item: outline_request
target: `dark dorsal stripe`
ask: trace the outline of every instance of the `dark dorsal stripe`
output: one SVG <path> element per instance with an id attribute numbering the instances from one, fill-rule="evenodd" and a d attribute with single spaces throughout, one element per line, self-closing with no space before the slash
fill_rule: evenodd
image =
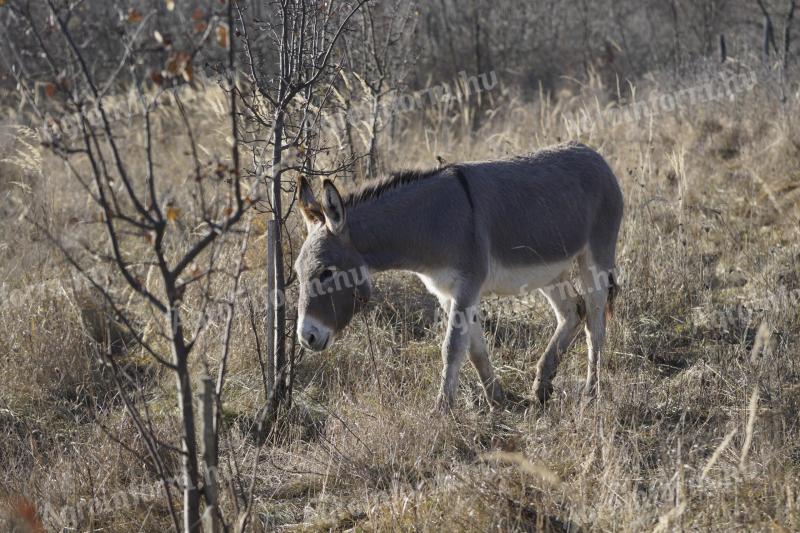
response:
<path id="1" fill-rule="evenodd" d="M 404 171 L 392 173 L 389 177 L 382 179 L 378 179 L 368 182 L 349 194 L 344 200 L 344 206 L 349 207 L 373 199 L 377 198 L 389 191 L 399 187 L 432 177 L 444 171 L 449 167 L 435 168 L 437 169 Z"/>

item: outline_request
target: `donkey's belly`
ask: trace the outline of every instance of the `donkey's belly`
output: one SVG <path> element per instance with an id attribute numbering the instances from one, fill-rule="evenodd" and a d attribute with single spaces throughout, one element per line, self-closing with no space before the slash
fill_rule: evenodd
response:
<path id="1" fill-rule="evenodd" d="M 569 267 L 573 259 L 571 258 L 566 260 L 545 264 L 518 266 L 508 267 L 495 260 L 490 261 L 489 272 L 486 280 L 482 287 L 482 294 L 509 295 L 522 295 L 543 287 L 554 281 L 561 273 Z"/>
<path id="2" fill-rule="evenodd" d="M 565 270 L 569 267 L 574 258 L 546 264 L 507 267 L 496 261 L 490 261 L 487 277 L 481 287 L 481 295 L 491 295 L 508 296 L 523 295 L 546 286 L 552 282 Z M 455 269 L 441 269 L 423 274 L 416 273 L 429 291 L 441 300 L 452 298 L 455 294 L 458 285 L 462 278 Z"/>
<path id="3" fill-rule="evenodd" d="M 460 277 L 454 269 L 441 269 L 423 273 L 415 273 L 424 284 L 429 292 L 435 295 L 440 301 L 444 301 L 453 297 L 455 293 L 455 288 Z"/>

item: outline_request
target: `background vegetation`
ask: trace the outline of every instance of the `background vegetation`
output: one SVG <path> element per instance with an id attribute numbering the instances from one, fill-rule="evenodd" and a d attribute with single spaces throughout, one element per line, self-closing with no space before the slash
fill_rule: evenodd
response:
<path id="1" fill-rule="evenodd" d="M 794 3 L 728 1 L 675 2 L 439 1 L 415 4 L 374 2 L 372 24 L 362 10 L 346 25 L 319 90 L 289 108 L 290 128 L 302 131 L 305 103 L 314 101 L 315 133 L 287 149 L 288 162 L 312 172 L 336 171 L 338 183 L 351 184 L 390 170 L 512 155 L 570 139 L 586 142 L 605 156 L 619 178 L 627 201 L 618 260 L 622 288 L 601 369 L 600 399 L 582 409 L 577 392 L 586 357 L 582 340 L 561 363 L 552 400 L 545 408 L 529 400 L 533 366 L 555 326 L 543 298 L 488 303 L 485 319 L 493 362 L 505 387 L 523 399 L 502 412 L 488 412 L 474 371 L 466 366 L 457 409 L 450 415 L 431 414 L 439 374 L 441 329 L 434 300 L 411 275 L 380 275 L 373 303 L 328 353 L 295 355 L 290 395 L 265 443 L 257 435 L 258 417 L 267 399 L 260 352 L 265 351 L 265 234 L 271 207 L 260 201 L 212 253 L 232 270 L 244 256 L 233 318 L 221 418 L 219 505 L 232 530 L 250 504 L 249 530 L 491 530 L 554 531 L 635 530 L 800 530 L 800 306 L 800 137 Z M 111 358 L 126 372 L 125 391 L 144 409 L 152 432 L 177 447 L 181 429 L 173 375 L 138 346 L 109 304 L 67 261 L 55 241 L 78 256 L 156 349 L 170 351 L 155 316 L 124 283 L 109 256 L 96 206 L 48 144 L 39 108 L 64 120 L 76 62 L 65 48 L 51 45 L 58 35 L 47 3 L 0 2 L 5 39 L 0 146 L 0 332 L 0 527 L 6 530 L 161 531 L 173 526 L 157 473 L 148 466 L 145 443 L 124 403 Z M 74 28 L 92 73 L 109 84 L 106 105 L 121 111 L 113 127 L 135 181 L 146 175 L 144 118 L 127 104 L 144 94 L 158 102 L 150 118 L 170 237 L 170 254 L 201 234 L 192 182 L 195 145 L 206 177 L 231 169 L 230 94 L 223 80 L 230 39 L 241 44 L 242 32 L 224 25 L 225 2 L 154 2 L 74 3 Z M 238 113 L 244 176 L 256 182 L 267 141 L 257 111 L 243 106 Z M 225 316 L 209 322 L 189 364 L 193 379 L 219 368 Z M 303 234 L 303 221 L 287 210 L 283 241 L 287 268 Z M 261 79 L 276 77 L 274 49 L 253 33 Z M 126 36 L 141 30 L 139 65 L 117 71 Z M 251 26 L 267 33 L 272 3 L 243 6 Z M 467 93 L 461 76 L 495 73 L 497 84 Z M 134 234 L 127 240 L 129 257 L 143 257 L 151 241 Z M 668 108 L 669 98 L 694 87 L 705 96 Z M 243 74 L 239 101 L 271 106 L 247 92 L 254 86 Z M 160 453 L 174 476 L 179 474 L 178 454 L 165 445 Z M 225 295 L 232 277 L 210 276 L 209 291 Z M 182 310 L 195 314 L 205 292 L 187 293 Z M 453 98 L 421 97 L 419 92 L 446 83 Z M 291 206 L 294 170 L 285 171 L 283 199 Z M 630 105 L 656 101 L 651 113 L 635 116 Z M 195 45 L 198 52 L 180 66 L 169 62 Z M 19 66 L 37 84 L 18 86 Z M 223 179 L 214 201 L 227 206 Z M 395 104 L 402 96 L 419 96 L 410 107 Z M 736 75 L 755 81 L 730 90 Z M 287 309 L 291 315 L 294 286 L 288 285 Z M 34 30 L 17 21 L 26 12 Z"/>

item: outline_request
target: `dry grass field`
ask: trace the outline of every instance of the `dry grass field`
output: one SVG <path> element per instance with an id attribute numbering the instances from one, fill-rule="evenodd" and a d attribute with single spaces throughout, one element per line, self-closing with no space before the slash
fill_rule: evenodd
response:
<path id="1" fill-rule="evenodd" d="M 486 94 L 485 117 L 477 133 L 464 133 L 471 109 L 419 109 L 401 118 L 391 143 L 384 146 L 386 165 L 393 169 L 435 167 L 437 155 L 451 162 L 513 155 L 574 138 L 597 148 L 618 175 L 627 201 L 618 256 L 621 290 L 601 367 L 599 399 L 583 407 L 577 391 L 587 363 L 582 338 L 560 364 L 553 398 L 544 408 L 530 400 L 534 365 L 556 325 L 544 298 L 490 302 L 484 317 L 492 360 L 506 389 L 518 398 L 503 411 L 488 411 L 473 368 L 465 366 L 456 410 L 447 415 L 432 412 L 439 376 L 441 334 L 435 300 L 412 275 L 380 275 L 374 300 L 327 353 L 304 354 L 297 367 L 293 402 L 270 441 L 258 450 L 250 431 L 263 397 L 254 337 L 246 308 L 236 315 L 229 377 L 223 405 L 225 423 L 223 507 L 236 505 L 231 495 L 254 480 L 254 531 L 795 531 L 800 530 L 800 234 L 800 94 L 760 70 L 753 89 L 618 124 L 596 119 L 616 90 L 597 79 L 584 86 L 566 84 L 558 97 L 522 100 L 502 84 Z M 161 531 L 171 526 L 162 500 L 153 495 L 158 481 L 128 449 L 142 451 L 142 443 L 92 345 L 118 333 L 103 306 L 30 219 L 37 220 L 74 248 L 98 235 L 87 200 L 62 165 L 39 147 L 35 132 L 15 127 L 0 142 L 0 284 L 0 500 L 3 531 L 60 530 L 63 519 L 78 516 L 77 531 Z M 177 435 L 173 379 L 134 350 L 126 356 L 160 435 Z M 225 104 L 220 90 L 206 89 L 187 105 L 209 160 L 224 141 Z M 187 155 L 177 148 L 180 137 L 173 108 L 160 109 L 155 134 L 162 149 L 161 170 L 175 169 L 174 195 L 179 203 Z M 264 288 L 264 216 L 254 215 L 243 283 L 253 295 Z M 698 84 L 697 78 L 643 81 L 636 95 L 645 99 L 653 86 L 664 94 Z M 128 146 L 142 145 L 138 129 L 117 125 Z M 293 219 L 289 228 L 299 243 L 304 225 Z M 589 116 L 582 129 L 572 118 Z"/>

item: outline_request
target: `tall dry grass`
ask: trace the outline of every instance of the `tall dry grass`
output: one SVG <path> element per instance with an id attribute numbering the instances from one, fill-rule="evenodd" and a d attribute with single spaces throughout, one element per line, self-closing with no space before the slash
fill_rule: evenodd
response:
<path id="1" fill-rule="evenodd" d="M 380 275 L 374 302 L 327 354 L 306 354 L 298 364 L 294 402 L 271 446 L 263 449 L 256 467 L 256 530 L 500 530 L 551 531 L 800 530 L 800 359 L 798 353 L 800 310 L 782 295 L 800 289 L 798 226 L 800 191 L 800 130 L 792 119 L 800 110 L 795 84 L 783 89 L 764 71 L 753 91 L 635 122 L 583 131 L 578 138 L 602 152 L 620 178 L 627 202 L 618 258 L 622 288 L 602 365 L 599 400 L 583 409 L 577 398 L 585 363 L 585 344 L 580 340 L 559 367 L 553 400 L 544 408 L 526 401 L 499 413 L 486 410 L 474 370 L 465 366 L 457 408 L 450 417 L 430 413 L 439 377 L 441 330 L 434 301 L 413 277 L 403 274 Z M 18 218 L 24 208 L 74 238 L 91 238 L 92 225 L 74 223 L 86 202 L 60 167 L 23 137 L 5 150 L 0 189 L 4 197 L 0 281 L 31 296 L 0 308 L 0 458 L 0 495 L 12 506 L 24 495 L 51 528 L 57 522 L 51 514 L 80 502 L 101 502 L 155 482 L 155 477 L 105 434 L 102 425 L 139 447 L 134 430 L 91 352 L 99 336 L 114 330 L 97 299 L 78 284 L 44 237 Z M 561 119 L 578 111 L 614 105 L 617 87 L 605 87 L 597 76 L 586 86 L 566 85 L 561 95 L 525 101 L 503 85 L 485 95 L 480 131 L 469 133 L 471 106 L 423 109 L 397 120 L 382 142 L 384 160 L 393 168 L 434 166 L 438 154 L 450 161 L 485 159 L 521 153 L 571 137 L 575 127 Z M 529 397 L 534 363 L 555 327 L 545 301 L 535 297 L 517 305 L 494 304 L 484 320 L 493 361 L 507 390 Z M 239 313 L 224 414 L 231 431 L 224 450 L 248 469 L 257 454 L 248 430 L 262 397 L 255 343 L 246 313 Z M 145 499 L 92 510 L 80 530 L 158 530 L 168 524 L 162 503 Z M 161 432 L 172 427 L 171 380 L 135 360 Z M 190 106 L 211 154 L 225 113 L 210 90 Z M 254 293 L 265 287 L 258 234 L 249 252 L 245 286 Z M 167 108 L 157 134 L 166 147 L 178 138 Z M 689 77 L 660 82 L 661 91 L 697 83 Z M 160 163 L 183 177 L 181 153 Z M 47 291 L 23 292 L 47 279 Z M 301 223 L 291 229 L 301 239 Z M 228 488 L 223 505 L 232 505 Z"/>

